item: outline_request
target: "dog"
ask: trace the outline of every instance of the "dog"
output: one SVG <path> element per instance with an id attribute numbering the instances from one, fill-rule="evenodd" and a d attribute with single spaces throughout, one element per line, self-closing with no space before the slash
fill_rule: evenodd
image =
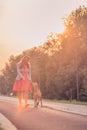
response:
<path id="1" fill-rule="evenodd" d="M 39 102 L 42 108 L 42 94 L 39 86 L 37 82 L 32 82 L 32 86 L 33 94 L 34 103 L 34 107 L 38 107 L 39 106 Z"/>

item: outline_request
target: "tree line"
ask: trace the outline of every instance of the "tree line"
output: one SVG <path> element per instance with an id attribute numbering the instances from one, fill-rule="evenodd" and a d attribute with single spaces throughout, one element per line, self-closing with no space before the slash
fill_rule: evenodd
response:
<path id="1" fill-rule="evenodd" d="M 19 63 L 20 58 L 24 56 L 25 55 L 29 55 L 31 58 L 31 67 L 32 79 L 33 81 L 37 81 L 39 84 L 44 98 L 53 99 L 66 99 L 69 94 L 69 90 L 72 90 L 72 98 L 74 99 L 81 100 L 85 101 L 87 98 L 85 95 L 87 95 L 87 62 L 86 58 L 87 54 L 87 7 L 83 6 L 81 6 L 77 8 L 78 9 L 72 11 L 69 16 L 63 18 L 64 21 L 65 29 L 63 33 L 53 33 L 51 32 L 47 37 L 47 38 L 40 46 L 29 49 L 24 51 L 20 54 L 16 56 L 12 55 L 10 56 L 8 61 L 5 66 L 5 67 L 2 71 L 2 75 L 0 75 L 0 93 L 7 95 L 9 95 L 12 90 L 13 85 L 16 75 L 16 65 L 18 61 Z"/>

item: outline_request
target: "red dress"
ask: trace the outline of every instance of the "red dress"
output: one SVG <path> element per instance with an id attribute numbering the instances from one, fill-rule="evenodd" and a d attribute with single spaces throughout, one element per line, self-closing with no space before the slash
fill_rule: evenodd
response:
<path id="1" fill-rule="evenodd" d="M 27 70 L 29 70 L 25 67 L 24 67 L 21 73 L 22 73 L 22 74 L 24 78 L 23 80 L 22 78 L 18 80 L 15 80 L 13 87 L 13 91 L 31 91 L 31 88 L 30 81 L 27 76 Z"/>

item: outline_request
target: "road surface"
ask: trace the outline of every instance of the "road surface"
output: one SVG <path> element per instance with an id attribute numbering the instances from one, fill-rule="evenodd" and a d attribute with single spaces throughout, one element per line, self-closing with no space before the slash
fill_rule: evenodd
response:
<path id="1" fill-rule="evenodd" d="M 40 108 L 36 109 L 31 105 L 26 109 L 23 108 L 21 109 L 18 108 L 17 104 L 10 102 L 12 101 L 5 102 L 7 101 L 0 101 L 0 112 L 6 116 L 16 127 L 19 130 L 87 130 L 87 116 L 82 116 L 69 113 L 53 110 L 47 108 L 41 107 L 43 108 L 38 107 Z"/>

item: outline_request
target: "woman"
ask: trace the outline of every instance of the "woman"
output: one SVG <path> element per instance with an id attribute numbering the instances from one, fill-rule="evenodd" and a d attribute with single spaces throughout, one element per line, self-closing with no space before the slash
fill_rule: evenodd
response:
<path id="1" fill-rule="evenodd" d="M 31 70 L 30 61 L 30 57 L 28 56 L 24 56 L 22 60 L 17 64 L 17 76 L 13 86 L 13 91 L 17 91 L 18 95 L 19 103 L 20 108 L 22 105 L 22 99 L 24 95 L 25 104 L 25 107 L 29 106 L 28 105 L 28 92 L 31 91 Z"/>

